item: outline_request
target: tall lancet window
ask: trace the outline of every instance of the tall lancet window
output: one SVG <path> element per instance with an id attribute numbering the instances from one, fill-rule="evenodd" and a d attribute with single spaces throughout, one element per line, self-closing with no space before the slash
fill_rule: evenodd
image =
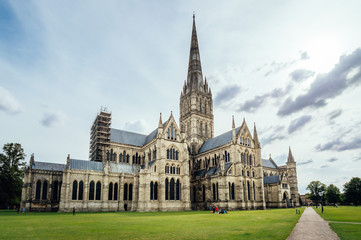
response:
<path id="1" fill-rule="evenodd" d="M 175 138 L 174 137 L 173 134 L 174 136 L 173 129 L 173 123 L 171 126 L 171 139 Z"/>

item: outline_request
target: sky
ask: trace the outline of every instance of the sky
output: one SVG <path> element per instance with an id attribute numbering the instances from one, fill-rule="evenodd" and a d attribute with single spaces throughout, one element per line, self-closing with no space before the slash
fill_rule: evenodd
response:
<path id="1" fill-rule="evenodd" d="M 13 141 L 21 144 L 29 160 L 31 153 L 35 154 L 35 161 L 65 163 L 68 154 L 75 159 L 88 159 L 90 130 L 93 121 L 102 106 L 112 112 L 112 128 L 127 130 L 147 134 L 157 128 L 160 111 L 165 121 L 173 113 L 175 119 L 179 119 L 179 98 L 187 73 L 193 11 L 195 15 L 203 73 L 213 93 L 214 106 L 215 136 L 232 129 L 232 114 L 237 126 L 241 125 L 244 117 L 251 133 L 255 122 L 262 148 L 262 158 L 271 158 L 279 165 L 285 164 L 290 146 L 297 165 L 299 193 L 304 194 L 310 181 L 318 180 L 328 185 L 333 184 L 340 188 L 353 177 L 361 177 L 361 40 L 360 15 L 361 1 L 307 1 L 135 1 L 0 1 L 0 146 Z"/>

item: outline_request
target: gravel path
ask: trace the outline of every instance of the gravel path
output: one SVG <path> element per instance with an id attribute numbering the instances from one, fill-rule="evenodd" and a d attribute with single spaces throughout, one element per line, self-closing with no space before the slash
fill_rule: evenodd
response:
<path id="1" fill-rule="evenodd" d="M 290 235 L 286 240 L 340 240 L 336 233 L 331 229 L 327 222 L 318 215 L 312 207 L 306 208 L 295 227 Z"/>

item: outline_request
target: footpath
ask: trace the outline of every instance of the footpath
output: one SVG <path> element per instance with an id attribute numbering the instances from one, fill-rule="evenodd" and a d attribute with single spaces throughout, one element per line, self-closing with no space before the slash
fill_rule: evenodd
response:
<path id="1" fill-rule="evenodd" d="M 286 240 L 341 240 L 338 236 L 330 227 L 326 221 L 317 214 L 313 208 L 307 207 L 303 213 L 295 227 L 290 235 Z"/>

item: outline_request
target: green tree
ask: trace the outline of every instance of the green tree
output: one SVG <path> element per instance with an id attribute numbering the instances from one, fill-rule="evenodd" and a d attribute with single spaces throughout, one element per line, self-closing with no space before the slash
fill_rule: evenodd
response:
<path id="1" fill-rule="evenodd" d="M 361 202 L 361 179 L 357 177 L 353 177 L 350 181 L 344 184 L 344 189 L 343 189 L 345 197 L 346 202 L 351 203 L 352 203 L 355 205 L 359 205 Z"/>
<path id="2" fill-rule="evenodd" d="M 309 185 L 308 185 L 306 189 L 309 190 L 310 190 L 310 192 L 308 196 L 308 198 L 312 200 L 312 201 L 316 203 L 321 201 L 321 193 L 324 193 L 326 189 L 326 185 L 322 183 L 319 181 L 311 181 Z"/>
<path id="3" fill-rule="evenodd" d="M 23 184 L 24 169 L 25 163 L 24 161 L 25 157 L 24 151 L 20 143 L 8 143 L 3 146 L 3 153 L 0 153 L 0 208 L 4 208 L 11 207 L 16 204 L 20 204 L 22 186 Z"/>
<path id="4" fill-rule="evenodd" d="M 331 184 L 326 188 L 326 192 L 325 196 L 327 200 L 328 203 L 333 203 L 333 204 L 341 202 L 340 201 L 340 191 L 338 187 L 332 184 Z"/>

